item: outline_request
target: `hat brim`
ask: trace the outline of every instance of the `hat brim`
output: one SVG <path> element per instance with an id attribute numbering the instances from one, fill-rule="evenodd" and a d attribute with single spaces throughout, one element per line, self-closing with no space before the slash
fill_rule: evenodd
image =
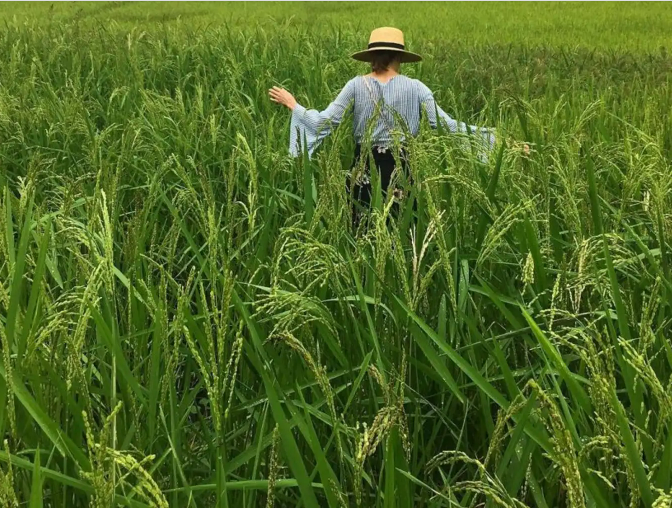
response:
<path id="1" fill-rule="evenodd" d="M 422 61 L 422 57 L 418 54 L 392 47 L 377 47 L 374 49 L 370 49 L 357 52 L 351 55 L 353 59 L 364 62 L 371 62 L 376 51 L 391 51 L 399 53 L 401 63 L 410 63 Z"/>

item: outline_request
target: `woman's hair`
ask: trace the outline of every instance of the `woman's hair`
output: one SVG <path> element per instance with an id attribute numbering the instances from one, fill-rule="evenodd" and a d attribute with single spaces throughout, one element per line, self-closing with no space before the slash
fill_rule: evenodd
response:
<path id="1" fill-rule="evenodd" d="M 379 72 L 387 70 L 391 63 L 401 58 L 399 52 L 382 50 L 380 51 L 375 51 L 370 54 L 372 54 L 371 67 L 373 72 Z"/>

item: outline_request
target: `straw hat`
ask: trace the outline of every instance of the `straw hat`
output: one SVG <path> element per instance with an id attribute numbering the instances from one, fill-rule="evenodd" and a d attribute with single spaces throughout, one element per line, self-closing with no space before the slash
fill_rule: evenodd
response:
<path id="1" fill-rule="evenodd" d="M 419 62 L 423 58 L 419 55 L 405 50 L 403 31 L 390 27 L 383 27 L 372 30 L 367 50 L 360 51 L 352 55 L 352 58 L 359 61 L 370 62 L 375 51 L 395 51 L 400 53 L 401 63 Z"/>

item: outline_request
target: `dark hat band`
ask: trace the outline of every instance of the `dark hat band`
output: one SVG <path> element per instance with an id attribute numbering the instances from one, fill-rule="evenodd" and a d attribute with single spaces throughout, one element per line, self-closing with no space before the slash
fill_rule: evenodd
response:
<path id="1" fill-rule="evenodd" d="M 401 50 L 405 50 L 405 46 L 402 44 L 395 43 L 389 42 L 376 42 L 372 43 L 368 43 L 368 49 L 373 49 L 379 47 L 384 47 L 393 48 Z"/>

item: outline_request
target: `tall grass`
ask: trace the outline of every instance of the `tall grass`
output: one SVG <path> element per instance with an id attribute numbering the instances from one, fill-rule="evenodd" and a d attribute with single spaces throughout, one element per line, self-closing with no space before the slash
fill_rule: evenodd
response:
<path id="1" fill-rule="evenodd" d="M 529 157 L 502 143 L 485 166 L 451 136 L 426 129 L 409 146 L 418 213 L 406 202 L 395 220 L 388 201 L 376 199 L 364 227 L 354 231 L 344 186 L 353 147 L 345 124 L 311 161 L 286 156 L 288 116 L 268 102 L 265 91 L 274 83 L 285 84 L 307 105 L 324 105 L 359 67 L 342 57 L 344 47 L 356 48 L 361 37 L 353 31 L 333 31 L 317 36 L 295 25 L 240 31 L 225 27 L 196 32 L 183 25 L 149 30 L 84 29 L 75 24 L 37 28 L 8 26 L 0 38 L 0 345 L 1 506 L 118 506 L 489 507 L 671 507 L 672 425 L 670 322 L 671 142 L 669 59 L 664 53 L 639 57 L 613 52 L 453 43 L 423 47 L 429 58 L 407 73 L 424 80 L 454 117 L 497 127 L 503 140 L 510 136 L 532 143 Z"/>

